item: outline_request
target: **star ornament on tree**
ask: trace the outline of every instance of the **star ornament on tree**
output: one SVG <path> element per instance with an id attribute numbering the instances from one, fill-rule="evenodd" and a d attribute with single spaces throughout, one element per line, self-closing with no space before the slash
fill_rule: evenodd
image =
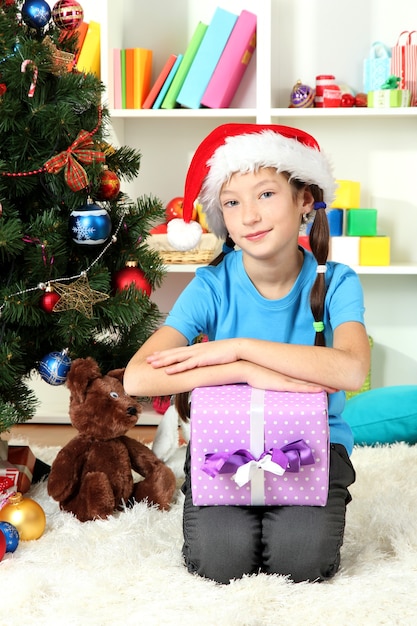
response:
<path id="1" fill-rule="evenodd" d="M 55 291 L 60 295 L 60 299 L 53 307 L 53 312 L 59 312 L 72 309 L 75 309 L 89 318 L 93 317 L 93 304 L 103 301 L 109 298 L 107 294 L 94 290 L 90 288 L 87 276 L 85 274 L 70 284 L 66 285 L 55 283 L 54 286 Z"/>

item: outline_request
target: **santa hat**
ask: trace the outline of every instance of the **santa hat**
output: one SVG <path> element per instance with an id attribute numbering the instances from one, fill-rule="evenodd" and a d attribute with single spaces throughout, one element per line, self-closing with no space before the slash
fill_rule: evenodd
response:
<path id="1" fill-rule="evenodd" d="M 202 205 L 210 231 L 221 238 L 225 238 L 227 234 L 219 199 L 222 185 L 236 172 L 245 173 L 253 172 L 264 167 L 273 167 L 278 172 L 287 172 L 291 179 L 296 179 L 305 183 L 317 185 L 323 192 L 323 200 L 328 206 L 332 202 L 336 185 L 329 161 L 324 155 L 315 139 L 304 131 L 286 126 L 230 123 L 219 126 L 210 133 L 197 148 L 188 170 L 185 183 L 183 207 L 183 219 L 171 220 L 168 224 L 168 241 L 175 249 L 185 251 L 197 246 L 201 236 L 202 230 L 199 224 L 191 220 L 194 204 L 198 200 Z"/>

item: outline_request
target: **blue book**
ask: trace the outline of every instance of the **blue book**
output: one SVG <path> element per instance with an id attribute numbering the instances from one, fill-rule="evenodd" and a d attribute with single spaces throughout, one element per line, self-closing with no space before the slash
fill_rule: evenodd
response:
<path id="1" fill-rule="evenodd" d="M 174 64 L 171 69 L 151 109 L 157 109 L 161 108 L 161 105 L 170 86 L 177 72 L 179 66 L 182 60 L 183 56 L 182 54 L 178 54 Z"/>
<path id="2" fill-rule="evenodd" d="M 237 15 L 218 7 L 215 11 L 204 37 L 196 54 L 177 98 L 177 102 L 182 106 L 193 109 L 200 109 L 202 99 L 208 84 L 234 27 L 238 18 Z"/>

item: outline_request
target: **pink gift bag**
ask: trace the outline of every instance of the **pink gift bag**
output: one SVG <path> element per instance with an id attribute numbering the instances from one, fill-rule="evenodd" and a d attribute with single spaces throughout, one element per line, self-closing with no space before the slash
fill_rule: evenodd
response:
<path id="1" fill-rule="evenodd" d="M 396 45 L 392 47 L 391 68 L 391 74 L 400 78 L 399 89 L 406 89 L 410 90 L 411 96 L 410 106 L 417 106 L 417 31 L 404 31 L 400 33 Z"/>
<path id="2" fill-rule="evenodd" d="M 256 389 L 244 384 L 196 388 L 191 394 L 191 479 L 193 502 L 197 506 L 216 505 L 298 505 L 323 506 L 327 503 L 329 474 L 329 434 L 327 393 L 311 393 L 274 392 Z"/>

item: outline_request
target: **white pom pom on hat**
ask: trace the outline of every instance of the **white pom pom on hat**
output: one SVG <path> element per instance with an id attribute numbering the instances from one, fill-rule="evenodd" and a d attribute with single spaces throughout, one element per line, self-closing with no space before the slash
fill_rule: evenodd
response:
<path id="1" fill-rule="evenodd" d="M 178 251 L 184 251 L 191 250 L 197 246 L 200 240 L 202 232 L 202 228 L 199 223 L 191 220 L 185 221 L 184 219 L 176 218 L 169 221 L 167 227 L 167 237 L 168 243 Z"/>
<path id="2" fill-rule="evenodd" d="M 308 184 L 314 184 L 322 189 L 324 202 L 328 205 L 332 202 L 336 185 L 329 161 L 321 151 L 317 141 L 309 134 L 301 130 L 286 126 L 274 125 L 227 123 L 216 128 L 201 142 L 194 154 L 188 170 L 185 183 L 183 209 L 183 220 L 171 220 L 180 223 L 171 226 L 168 231 L 168 241 L 175 249 L 184 251 L 195 247 L 198 243 L 202 231 L 194 227 L 190 230 L 194 202 L 198 199 L 202 205 L 210 230 L 220 238 L 225 238 L 227 234 L 219 201 L 220 191 L 223 184 L 236 172 L 246 173 L 255 171 L 263 167 L 273 167 L 279 172 L 287 172 L 290 176 Z"/>

